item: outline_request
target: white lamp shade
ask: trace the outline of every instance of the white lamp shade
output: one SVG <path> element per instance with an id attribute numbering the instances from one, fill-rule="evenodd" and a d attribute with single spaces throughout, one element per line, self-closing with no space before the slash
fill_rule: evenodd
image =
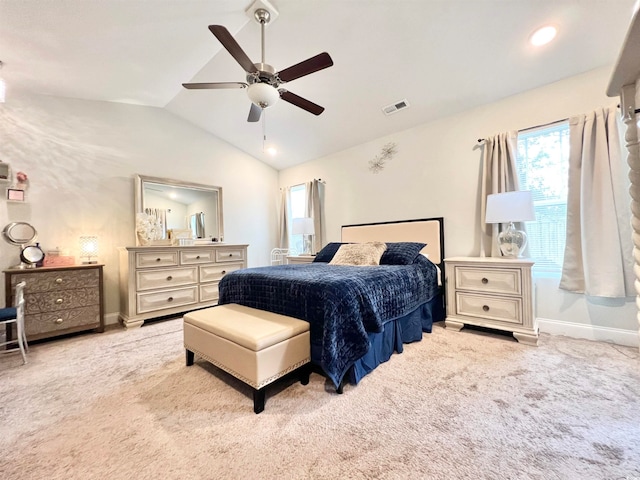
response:
<path id="1" fill-rule="evenodd" d="M 278 90 L 270 85 L 262 83 L 253 83 L 248 88 L 248 95 L 251 101 L 262 108 L 266 108 L 274 105 L 280 97 Z"/>
<path id="2" fill-rule="evenodd" d="M 307 217 L 303 218 L 297 218 L 293 219 L 292 233 L 295 235 L 299 234 L 308 235 L 314 235 L 315 233 L 313 218 Z"/>
<path id="3" fill-rule="evenodd" d="M 516 191 L 512 192 L 508 192 L 488 195 L 487 198 L 485 223 L 503 223 L 529 221 L 535 220 L 535 213 L 533 203 L 532 195 L 530 191 Z"/>

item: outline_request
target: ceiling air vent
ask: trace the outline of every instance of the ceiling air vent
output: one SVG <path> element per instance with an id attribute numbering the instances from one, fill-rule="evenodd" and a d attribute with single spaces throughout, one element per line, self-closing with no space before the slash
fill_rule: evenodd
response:
<path id="1" fill-rule="evenodd" d="M 405 99 L 402 100 L 389 105 L 382 108 L 383 113 L 386 115 L 390 115 L 407 108 L 410 106 L 408 101 Z"/>

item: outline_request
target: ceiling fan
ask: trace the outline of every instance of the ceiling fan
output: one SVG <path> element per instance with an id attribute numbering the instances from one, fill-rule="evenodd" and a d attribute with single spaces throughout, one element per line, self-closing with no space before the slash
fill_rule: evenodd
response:
<path id="1" fill-rule="evenodd" d="M 271 65 L 265 63 L 265 27 L 271 16 L 268 10 L 259 7 L 254 13 L 254 18 L 261 26 L 261 63 L 253 63 L 225 27 L 220 25 L 210 25 L 208 28 L 246 72 L 246 82 L 187 83 L 181 84 L 188 89 L 226 89 L 245 88 L 252 103 L 247 121 L 256 122 L 260 120 L 262 110 L 274 105 L 279 98 L 315 115 L 319 115 L 324 111 L 324 107 L 318 105 L 283 88 L 279 88 L 282 84 L 332 66 L 333 62 L 329 54 L 324 52 L 280 71 L 276 71 Z"/>

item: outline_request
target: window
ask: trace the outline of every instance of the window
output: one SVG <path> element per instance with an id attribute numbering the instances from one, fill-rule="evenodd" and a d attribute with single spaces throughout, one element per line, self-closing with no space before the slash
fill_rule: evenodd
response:
<path id="1" fill-rule="evenodd" d="M 526 223 L 530 257 L 535 261 L 534 273 L 561 275 L 565 247 L 569 157 L 569 126 L 567 121 L 553 125 L 519 133 L 517 145 L 517 167 L 520 190 L 530 190 L 533 196 L 536 221 Z"/>
<path id="2" fill-rule="evenodd" d="M 305 184 L 302 184 L 291 187 L 290 192 L 290 217 L 289 225 L 293 226 L 293 218 L 302 218 L 306 217 L 306 188 Z M 289 244 L 290 250 L 300 253 L 304 251 L 304 240 L 302 234 L 294 235 L 289 231 Z"/>

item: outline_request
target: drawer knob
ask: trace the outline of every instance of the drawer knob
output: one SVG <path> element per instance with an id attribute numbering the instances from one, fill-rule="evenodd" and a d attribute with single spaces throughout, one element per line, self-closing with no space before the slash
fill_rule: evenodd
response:
<path id="1" fill-rule="evenodd" d="M 231 253 L 230 252 L 229 257 L 232 257 L 234 255 Z"/>
<path id="2" fill-rule="evenodd" d="M 174 300 L 173 297 L 168 297 L 167 301 L 170 302 L 172 302 Z"/>
<path id="3" fill-rule="evenodd" d="M 221 274 L 224 274 L 222 275 L 226 274 L 226 272 L 224 269 L 222 272 L 221 270 Z"/>
<path id="4" fill-rule="evenodd" d="M 200 259 L 200 255 L 198 255 L 197 254 L 196 259 Z"/>
<path id="5" fill-rule="evenodd" d="M 156 258 L 156 262 L 160 262 L 161 260 L 161 258 Z"/>
<path id="6" fill-rule="evenodd" d="M 167 278 L 167 281 L 171 281 L 173 278 L 170 274 Z"/>
<path id="7" fill-rule="evenodd" d="M 63 319 L 62 318 L 58 318 L 53 322 L 57 324 L 61 324 L 63 323 Z"/>
<path id="8" fill-rule="evenodd" d="M 485 305 L 481 308 L 483 308 L 483 311 L 488 312 L 490 309 L 490 307 L 486 305 Z"/>
<path id="9" fill-rule="evenodd" d="M 57 304 L 61 304 L 63 303 L 63 299 L 61 298 L 59 298 L 55 300 L 56 305 Z"/>
<path id="10" fill-rule="evenodd" d="M 63 282 L 62 278 L 57 278 L 55 281 L 55 283 L 60 284 Z"/>
<path id="11" fill-rule="evenodd" d="M 486 278 L 482 278 L 481 282 L 483 283 L 481 284 L 486 284 L 490 281 Z"/>

